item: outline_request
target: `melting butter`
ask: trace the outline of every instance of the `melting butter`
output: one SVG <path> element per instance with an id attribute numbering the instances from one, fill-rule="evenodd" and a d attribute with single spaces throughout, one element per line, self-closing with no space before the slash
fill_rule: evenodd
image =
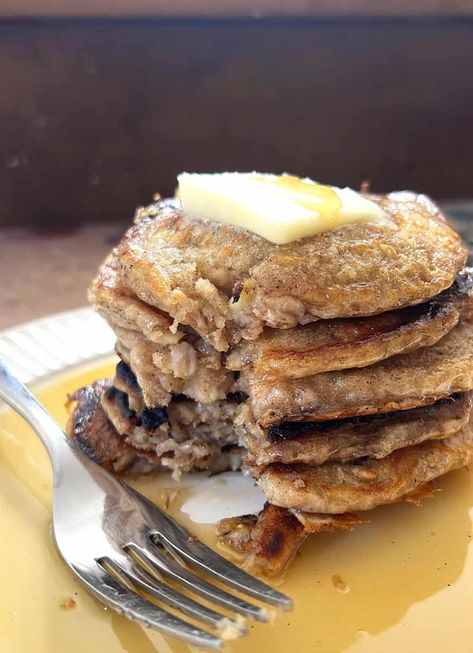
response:
<path id="1" fill-rule="evenodd" d="M 178 176 L 179 187 L 178 194 L 184 210 L 189 216 L 204 220 L 229 224 L 246 229 L 276 244 L 284 244 L 325 231 L 333 230 L 348 224 L 383 219 L 384 215 L 379 206 L 353 190 L 320 184 L 308 179 L 286 174 L 278 175 L 255 173 L 182 174 Z"/>

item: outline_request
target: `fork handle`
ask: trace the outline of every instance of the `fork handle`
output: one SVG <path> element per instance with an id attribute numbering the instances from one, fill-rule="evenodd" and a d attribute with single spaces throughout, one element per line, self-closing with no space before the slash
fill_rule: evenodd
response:
<path id="1" fill-rule="evenodd" d="M 68 439 L 64 432 L 46 410 L 20 381 L 10 371 L 0 357 L 0 397 L 25 419 L 35 431 L 38 435 L 48 452 L 53 468 L 58 457 L 59 450 L 68 445 Z"/>

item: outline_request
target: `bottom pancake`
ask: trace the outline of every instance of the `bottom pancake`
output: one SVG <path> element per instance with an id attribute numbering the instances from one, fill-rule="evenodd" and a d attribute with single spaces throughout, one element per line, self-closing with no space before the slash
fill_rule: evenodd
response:
<path id="1" fill-rule="evenodd" d="M 328 463 L 319 466 L 274 464 L 263 467 L 251 467 L 250 471 L 255 477 L 260 488 L 269 502 L 281 507 L 308 512 L 333 514 L 370 509 L 380 505 L 394 502 L 413 492 L 430 481 L 450 471 L 468 465 L 473 455 L 473 426 L 471 420 L 466 426 L 453 436 L 443 440 L 434 440 L 397 450 L 382 459 L 363 458 L 351 463 Z"/>
<path id="2" fill-rule="evenodd" d="M 242 566 L 251 573 L 260 573 L 270 576 L 280 573 L 292 559 L 302 544 L 309 535 L 333 532 L 339 530 L 352 530 L 355 525 L 368 523 L 368 513 L 358 515 L 353 513 L 335 514 L 319 514 L 291 510 L 266 503 L 262 511 L 256 515 L 246 515 L 223 519 L 217 523 L 216 532 L 221 544 L 229 548 L 241 558 Z M 432 482 L 418 488 L 415 493 L 401 497 L 404 501 L 420 505 L 423 500 L 434 496 L 436 490 Z"/>

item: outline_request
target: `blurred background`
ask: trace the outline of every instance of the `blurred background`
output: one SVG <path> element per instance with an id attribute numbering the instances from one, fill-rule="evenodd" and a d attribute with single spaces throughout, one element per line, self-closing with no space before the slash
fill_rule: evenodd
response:
<path id="1" fill-rule="evenodd" d="M 85 289 L 97 265 L 131 220 L 135 207 L 150 202 L 154 193 L 171 194 L 179 171 L 259 170 L 307 175 L 320 181 L 357 188 L 367 179 L 374 191 L 409 188 L 425 192 L 442 201 L 447 211 L 467 225 L 472 212 L 468 198 L 473 197 L 473 0 L 90 0 L 0 0 L 0 276 L 4 280 L 0 329 L 54 311 L 85 305 Z"/>

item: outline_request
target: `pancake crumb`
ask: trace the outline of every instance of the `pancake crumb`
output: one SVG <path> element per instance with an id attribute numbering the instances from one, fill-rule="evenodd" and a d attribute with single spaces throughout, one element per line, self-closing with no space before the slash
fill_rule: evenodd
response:
<path id="1" fill-rule="evenodd" d="M 347 593 L 350 591 L 350 587 L 348 586 L 340 575 L 336 574 L 331 577 L 332 583 L 336 590 L 342 593 Z"/>

